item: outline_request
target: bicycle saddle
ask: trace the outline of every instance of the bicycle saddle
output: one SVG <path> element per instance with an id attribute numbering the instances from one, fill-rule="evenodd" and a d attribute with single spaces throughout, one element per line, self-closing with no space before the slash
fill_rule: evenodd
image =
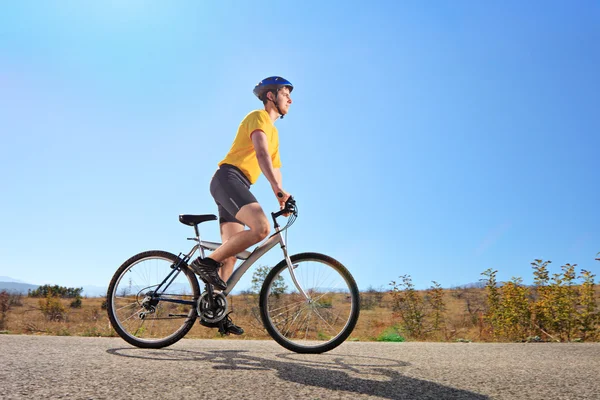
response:
<path id="1" fill-rule="evenodd" d="M 193 226 L 201 223 L 207 221 L 217 220 L 217 216 L 212 214 L 201 215 L 197 215 L 181 214 L 183 215 L 179 215 L 179 221 L 184 224 L 189 226 Z"/>

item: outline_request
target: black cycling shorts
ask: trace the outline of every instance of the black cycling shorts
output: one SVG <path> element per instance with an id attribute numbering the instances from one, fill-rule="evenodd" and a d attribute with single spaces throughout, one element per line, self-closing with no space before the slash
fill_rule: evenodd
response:
<path id="1" fill-rule="evenodd" d="M 217 204 L 220 223 L 229 222 L 235 222 L 243 225 L 244 224 L 234 217 L 242 207 L 248 204 L 258 202 L 250 190 L 250 182 L 243 172 L 233 165 L 223 164 L 219 168 L 215 173 L 210 184 L 210 192 Z"/>

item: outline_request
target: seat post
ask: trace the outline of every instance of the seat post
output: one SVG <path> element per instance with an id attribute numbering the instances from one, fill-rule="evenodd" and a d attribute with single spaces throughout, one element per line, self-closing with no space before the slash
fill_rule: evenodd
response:
<path id="1" fill-rule="evenodd" d="M 201 258 L 205 258 L 204 248 L 200 245 L 201 243 L 201 239 L 198 227 L 198 224 L 193 224 L 197 240 L 199 247 Z"/>

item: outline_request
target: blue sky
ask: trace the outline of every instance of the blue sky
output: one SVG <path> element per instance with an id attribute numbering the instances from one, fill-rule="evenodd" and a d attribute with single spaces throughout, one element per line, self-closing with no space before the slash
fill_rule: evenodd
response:
<path id="1" fill-rule="evenodd" d="M 177 222 L 179 213 L 217 213 L 207 187 L 217 164 L 229 148 L 242 117 L 262 105 L 252 95 L 253 86 L 264 77 L 280 74 L 295 85 L 290 115 L 278 122 L 285 188 L 297 198 L 301 215 L 288 234 L 290 252 L 317 251 L 336 257 L 351 270 L 361 288 L 389 288 L 389 282 L 409 273 L 418 288 L 427 288 L 434 279 L 446 288 L 477 281 L 486 268 L 497 268 L 500 282 L 518 276 L 531 283 L 531 262 L 537 258 L 552 261 L 551 273 L 567 262 L 598 273 L 600 265 L 594 258 L 600 250 L 600 155 L 600 51 L 600 4 L 598 2 L 361 1 L 83 2 L 76 1 L 16 2 L 3 6 L 0 21 L 0 274 L 36 284 L 106 286 L 117 267 L 133 254 L 154 248 L 176 253 L 191 248 L 191 229 Z M 252 190 L 267 211 L 278 206 L 263 176 Z M 202 224 L 204 239 L 219 240 L 217 223 Z M 263 261 L 273 265 L 282 257 L 277 247 Z M 250 273 L 238 288 L 249 287 Z"/>

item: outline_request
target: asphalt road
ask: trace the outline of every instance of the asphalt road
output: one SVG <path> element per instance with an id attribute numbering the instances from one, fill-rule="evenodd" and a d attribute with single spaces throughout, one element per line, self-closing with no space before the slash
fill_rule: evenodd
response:
<path id="1" fill-rule="evenodd" d="M 473 399 L 600 399 L 600 343 L 548 344 L 402 343 L 345 343 L 331 352 L 320 355 L 302 355 L 289 352 L 272 341 L 228 340 L 200 340 L 184 339 L 167 349 L 151 350 L 134 348 L 119 338 L 96 338 L 0 335 L 0 399 L 262 399 Z"/>

